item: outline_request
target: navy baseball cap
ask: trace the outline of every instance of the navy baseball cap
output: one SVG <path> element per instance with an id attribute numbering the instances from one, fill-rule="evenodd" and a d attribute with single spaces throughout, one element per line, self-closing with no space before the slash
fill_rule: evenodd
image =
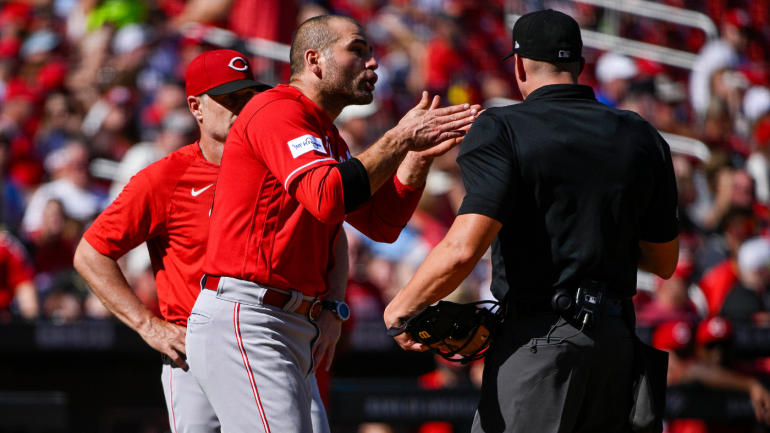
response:
<path id="1" fill-rule="evenodd" d="M 580 29 L 576 21 L 564 13 L 550 9 L 534 12 L 523 15 L 516 22 L 513 29 L 513 50 L 501 60 L 504 60 L 517 54 L 521 57 L 548 62 L 564 62 L 579 61 L 582 56 L 582 50 L 583 44 Z"/>

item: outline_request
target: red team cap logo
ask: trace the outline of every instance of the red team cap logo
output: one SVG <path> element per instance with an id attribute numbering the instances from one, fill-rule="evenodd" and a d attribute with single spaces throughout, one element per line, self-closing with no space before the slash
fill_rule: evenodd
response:
<path id="1" fill-rule="evenodd" d="M 186 91 L 188 96 L 196 96 L 204 93 L 212 95 L 222 95 L 238 91 L 247 88 L 255 88 L 256 91 L 261 92 L 272 88 L 271 86 L 255 81 L 250 64 L 244 55 L 236 51 L 223 49 L 204 52 L 195 58 L 188 67 L 186 73 Z"/>

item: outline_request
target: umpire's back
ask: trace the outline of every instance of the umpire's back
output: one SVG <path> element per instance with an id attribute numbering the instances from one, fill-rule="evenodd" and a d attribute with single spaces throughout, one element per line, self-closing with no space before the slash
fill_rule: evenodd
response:
<path id="1" fill-rule="evenodd" d="M 585 276 L 605 282 L 614 296 L 630 297 L 635 293 L 638 241 L 666 242 L 677 237 L 676 188 L 668 146 L 652 126 L 635 113 L 616 110 L 597 102 L 591 87 L 574 84 L 554 84 L 536 88 L 522 104 L 488 110 L 475 123 L 462 145 L 458 159 L 467 191 L 460 213 L 481 213 L 497 219 L 503 226 L 493 244 L 493 293 L 500 299 L 531 299 L 551 296 L 556 288 L 574 289 Z"/>

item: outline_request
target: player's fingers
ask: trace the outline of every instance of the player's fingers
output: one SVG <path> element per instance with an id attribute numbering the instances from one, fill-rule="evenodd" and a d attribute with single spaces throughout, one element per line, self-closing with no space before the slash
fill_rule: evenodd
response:
<path id="1" fill-rule="evenodd" d="M 471 110 L 471 106 L 468 104 L 463 104 L 459 105 L 456 105 L 437 109 L 430 112 L 433 116 L 440 117 Z"/>
<path id="2" fill-rule="evenodd" d="M 436 126 L 435 130 L 440 133 L 451 131 L 460 131 L 465 132 L 465 128 L 472 124 L 475 118 L 471 117 L 466 118 L 446 123 Z"/>
<path id="3" fill-rule="evenodd" d="M 441 134 L 437 137 L 435 141 L 441 143 L 451 139 L 455 139 L 461 138 L 465 135 L 465 131 L 459 130 L 457 131 L 453 131 L 445 132 Z"/>
<path id="4" fill-rule="evenodd" d="M 441 99 L 439 95 L 435 95 L 432 101 L 430 108 L 430 110 L 434 110 L 440 107 L 440 103 Z"/>
<path id="5" fill-rule="evenodd" d="M 429 95 L 427 91 L 423 91 L 421 99 L 417 105 L 416 105 L 415 109 L 427 110 L 430 104 Z"/>
<path id="6" fill-rule="evenodd" d="M 186 371 L 190 368 L 189 367 L 185 360 L 178 352 L 174 350 L 170 350 L 166 355 L 177 365 Z"/>
<path id="7" fill-rule="evenodd" d="M 328 346 L 326 342 L 323 342 L 318 344 L 314 350 L 313 355 L 314 359 L 313 360 L 313 371 L 316 371 L 320 366 L 323 360 L 327 350 Z"/>
<path id="8" fill-rule="evenodd" d="M 325 357 L 326 358 L 325 367 L 326 371 L 330 370 L 335 353 L 336 349 L 334 345 L 330 345 L 326 352 Z"/>

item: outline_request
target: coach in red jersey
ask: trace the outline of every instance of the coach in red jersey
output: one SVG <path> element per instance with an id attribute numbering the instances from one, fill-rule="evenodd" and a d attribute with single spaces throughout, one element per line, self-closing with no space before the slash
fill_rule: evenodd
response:
<path id="1" fill-rule="evenodd" d="M 249 63 L 242 54 L 231 50 L 216 50 L 203 53 L 191 62 L 185 75 L 188 105 L 200 128 L 201 137 L 198 142 L 185 146 L 139 172 L 129 182 L 118 197 L 96 220 L 86 232 L 76 252 L 74 264 L 104 305 L 126 324 L 138 332 L 149 345 L 164 355 L 163 383 L 172 432 L 214 432 L 220 429 L 219 422 L 205 396 L 187 369 L 185 358 L 185 327 L 196 297 L 200 291 L 201 267 L 205 256 L 211 205 L 225 141 L 230 128 L 243 107 L 255 93 L 270 89 L 267 85 L 254 81 Z M 155 317 L 135 295 L 115 261 L 145 241 L 149 249 L 163 319 Z"/>
<path id="2" fill-rule="evenodd" d="M 347 308 L 342 301 L 345 292 L 328 283 L 335 264 L 334 248 L 345 220 L 375 241 L 394 242 L 416 208 L 432 159 L 454 146 L 474 119 L 479 107 L 467 105 L 438 109 L 438 98 L 431 103 L 426 92 L 421 102 L 369 149 L 353 159 L 333 122 L 345 106 L 372 103 L 377 65 L 364 30 L 354 19 L 329 15 L 312 18 L 298 27 L 291 46 L 291 85 L 280 85 L 255 97 L 246 105 L 230 131 L 222 161 L 212 214 L 203 288 L 192 312 L 187 333 L 188 357 L 192 371 L 220 418 L 224 431 L 302 433 L 310 431 L 311 373 L 325 359 L 328 368 Z"/>

